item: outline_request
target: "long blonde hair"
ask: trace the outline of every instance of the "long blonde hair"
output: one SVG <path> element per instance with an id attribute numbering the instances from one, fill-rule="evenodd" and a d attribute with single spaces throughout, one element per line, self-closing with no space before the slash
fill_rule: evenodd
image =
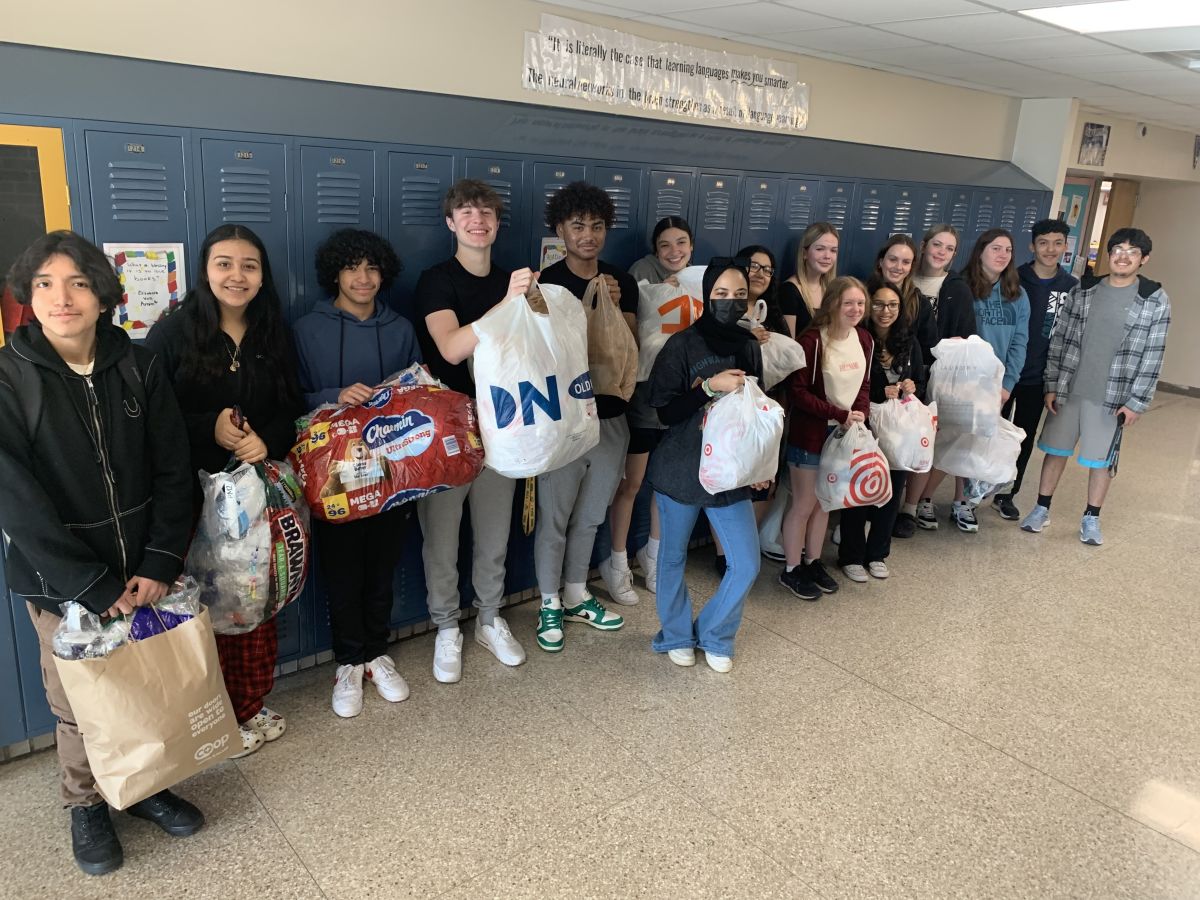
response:
<path id="1" fill-rule="evenodd" d="M 854 276 L 840 276 L 831 280 L 825 289 L 820 307 L 816 312 L 805 331 L 824 328 L 830 324 L 842 306 L 843 297 L 847 290 L 856 288 L 862 292 L 866 301 L 870 296 L 863 282 Z"/>
<path id="2" fill-rule="evenodd" d="M 807 285 L 805 275 L 805 257 L 808 250 L 820 237 L 831 234 L 840 243 L 840 235 L 836 227 L 828 222 L 814 222 L 804 231 L 796 258 L 796 272 L 795 279 L 802 297 L 810 311 L 816 311 L 821 304 L 814 303 Z M 820 277 L 819 281 L 823 294 L 828 286 L 837 276 L 836 260 L 834 266 Z"/>
<path id="3" fill-rule="evenodd" d="M 949 223 L 938 223 L 927 230 L 922 239 L 919 250 L 914 260 L 914 271 L 917 275 L 924 271 L 924 257 L 928 243 L 939 234 L 948 233 L 954 237 L 956 245 L 956 253 L 962 238 L 957 228 Z M 944 274 L 948 274 L 953 263 L 953 258 L 947 266 Z"/>

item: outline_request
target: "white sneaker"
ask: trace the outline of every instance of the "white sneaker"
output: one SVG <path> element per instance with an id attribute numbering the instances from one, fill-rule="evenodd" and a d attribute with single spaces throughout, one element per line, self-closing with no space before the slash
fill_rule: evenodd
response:
<path id="1" fill-rule="evenodd" d="M 462 665 L 461 660 L 462 653 L 463 637 L 459 628 L 439 629 L 435 642 L 433 666 L 433 673 L 436 680 L 442 683 L 455 683 L 461 680 Z"/>
<path id="2" fill-rule="evenodd" d="M 526 659 L 525 651 L 512 634 L 504 619 L 497 615 L 492 625 L 482 625 L 477 617 L 475 631 L 475 641 L 491 652 L 503 665 L 515 667 L 521 665 Z"/>
<path id="3" fill-rule="evenodd" d="M 890 573 L 885 561 L 873 561 L 868 564 L 867 568 L 870 575 L 878 579 L 886 579 Z"/>
<path id="4" fill-rule="evenodd" d="M 669 650 L 667 655 L 671 662 L 678 666 L 685 667 L 690 667 L 695 665 L 696 661 L 694 649 L 689 647 L 684 648 L 678 648 Z"/>
<path id="5" fill-rule="evenodd" d="M 380 697 L 390 702 L 401 702 L 409 697 L 409 688 L 405 680 L 397 671 L 393 660 L 388 655 L 382 655 L 365 664 L 365 677 L 373 682 Z"/>
<path id="6" fill-rule="evenodd" d="M 856 564 L 842 566 L 842 573 L 850 580 L 857 583 L 867 583 L 869 579 L 866 568 L 864 566 Z"/>
<path id="7" fill-rule="evenodd" d="M 831 543 L 836 546 L 840 546 L 841 536 L 840 523 L 835 528 L 831 537 Z"/>
<path id="8" fill-rule="evenodd" d="M 713 654 L 705 651 L 705 660 L 709 667 L 714 671 L 720 673 L 726 673 L 730 672 L 733 666 L 733 660 L 729 657 Z"/>
<path id="9" fill-rule="evenodd" d="M 361 713 L 363 702 L 362 682 L 364 674 L 364 665 L 342 665 L 337 668 L 332 700 L 333 711 L 340 717 L 349 718 L 357 716 Z"/>
<path id="10" fill-rule="evenodd" d="M 644 546 L 643 548 L 636 552 L 635 557 L 643 572 L 645 579 L 646 588 L 652 593 L 656 593 L 656 568 L 657 562 L 656 557 L 649 557 Z"/>
<path id="11" fill-rule="evenodd" d="M 622 605 L 636 605 L 640 599 L 633 585 L 633 579 L 631 570 L 627 568 L 623 570 L 617 569 L 614 565 L 611 557 L 599 562 L 598 569 L 611 598 L 615 602 Z"/>

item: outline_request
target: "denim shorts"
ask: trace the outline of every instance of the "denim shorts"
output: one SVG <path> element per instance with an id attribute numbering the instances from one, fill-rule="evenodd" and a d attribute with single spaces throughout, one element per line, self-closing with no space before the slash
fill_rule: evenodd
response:
<path id="1" fill-rule="evenodd" d="M 786 460 L 788 464 L 796 468 L 815 469 L 819 467 L 821 456 L 820 452 L 813 453 L 789 444 L 786 450 Z"/>

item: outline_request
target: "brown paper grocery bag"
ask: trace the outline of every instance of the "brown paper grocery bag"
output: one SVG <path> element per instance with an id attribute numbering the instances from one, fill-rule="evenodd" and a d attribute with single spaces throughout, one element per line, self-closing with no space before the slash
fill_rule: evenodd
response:
<path id="1" fill-rule="evenodd" d="M 589 283 L 582 301 L 587 320 L 589 368 L 594 395 L 616 396 L 628 402 L 635 388 L 638 363 L 638 349 L 636 341 L 617 306 L 612 302 L 604 276 L 599 276 Z"/>
<path id="2" fill-rule="evenodd" d="M 54 661 L 78 724 L 98 791 L 112 807 L 119 810 L 170 787 L 224 759 L 241 748 L 237 723 L 222 677 L 211 623 L 206 608 L 199 616 L 152 638 L 123 645 L 108 658 Z"/>

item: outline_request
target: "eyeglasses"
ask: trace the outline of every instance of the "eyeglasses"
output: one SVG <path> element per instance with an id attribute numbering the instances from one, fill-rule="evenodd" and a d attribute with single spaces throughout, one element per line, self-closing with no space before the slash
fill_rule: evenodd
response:
<path id="1" fill-rule="evenodd" d="M 889 311 L 897 312 L 900 308 L 900 303 L 891 303 L 871 302 L 871 309 L 876 312 Z"/>
<path id="2" fill-rule="evenodd" d="M 748 269 L 751 274 L 760 273 L 770 279 L 773 275 L 775 270 L 771 266 L 761 264 L 755 261 L 751 261 L 749 264 Z"/>
<path id="3" fill-rule="evenodd" d="M 1135 259 L 1141 256 L 1141 251 L 1137 248 L 1130 248 L 1116 247 L 1111 250 L 1109 254 L 1111 258 L 1126 258 Z"/>

